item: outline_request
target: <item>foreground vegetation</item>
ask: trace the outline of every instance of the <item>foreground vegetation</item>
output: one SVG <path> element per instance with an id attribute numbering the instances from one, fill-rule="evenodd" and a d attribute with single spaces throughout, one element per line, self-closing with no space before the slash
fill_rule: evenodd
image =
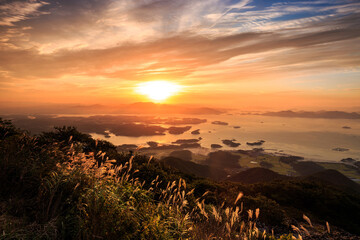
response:
<path id="1" fill-rule="evenodd" d="M 56 128 L 53 132 L 43 133 L 37 136 L 31 136 L 26 132 L 18 129 L 9 122 L 0 120 L 0 239 L 294 239 L 301 239 L 313 233 L 329 237 L 335 234 L 330 226 L 336 225 L 358 234 L 360 202 L 359 196 L 313 182 L 272 182 L 264 184 L 244 185 L 232 183 L 221 183 L 181 173 L 166 167 L 154 159 L 139 155 L 135 152 L 125 153 L 118 153 L 115 146 L 108 142 L 95 140 L 71 127 Z M 304 213 L 321 225 L 313 224 Z"/>

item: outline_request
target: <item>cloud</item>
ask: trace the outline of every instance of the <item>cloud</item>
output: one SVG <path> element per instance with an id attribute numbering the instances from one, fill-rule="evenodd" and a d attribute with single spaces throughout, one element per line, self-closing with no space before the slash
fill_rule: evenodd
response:
<path id="1" fill-rule="evenodd" d="M 232 29 L 232 32 L 263 31 L 270 31 L 289 28 L 300 28 L 309 23 L 320 23 L 326 19 L 331 19 L 343 17 L 349 14 L 355 14 L 359 12 L 359 4 L 355 1 L 334 1 L 330 2 L 318 1 L 293 1 L 287 2 L 269 3 L 269 6 L 263 8 L 259 8 L 250 3 L 246 6 L 247 8 L 229 11 L 226 12 L 226 16 L 222 15 L 220 19 L 216 21 L 216 29 L 212 31 L 218 34 L 223 34 Z"/>
<path id="2" fill-rule="evenodd" d="M 243 85 L 245 89 L 260 89 L 263 85 L 273 89 L 277 80 L 286 86 L 286 79 L 308 74 L 315 76 L 317 72 L 334 72 L 359 71 L 359 54 L 360 22 L 359 3 L 355 1 L 276 1 L 263 1 L 263 5 L 259 6 L 258 1 L 204 0 L 102 0 L 70 0 L 48 1 L 0 1 L 0 86 L 2 90 L 23 93 L 33 91 L 33 95 L 47 89 L 57 92 L 58 97 L 68 93 L 67 89 L 86 92 L 90 94 L 101 91 L 115 95 L 130 86 L 133 81 L 141 81 L 155 79 L 170 79 L 194 86 L 216 86 L 216 90 L 225 89 L 239 90 Z"/>
<path id="3" fill-rule="evenodd" d="M 59 0 L 61 1 L 40 2 L 32 3 L 33 10 L 41 7 L 41 13 L 48 13 L 40 15 L 40 11 L 34 12 L 35 18 L 19 13 L 23 21 L 14 22 L 11 26 L 27 36 L 27 42 L 19 42 L 18 38 L 13 38 L 9 35 L 9 43 L 18 45 L 23 48 L 37 47 L 42 53 L 48 53 L 56 51 L 60 49 L 107 48 L 128 42 L 141 42 L 160 38 L 178 34 L 180 32 L 196 29 L 204 25 L 209 26 L 210 24 L 204 16 L 212 12 L 222 11 L 226 6 L 229 0 L 185 0 L 181 1 L 173 0 L 143 0 L 139 1 L 125 0 L 79 0 L 75 1 L 69 0 Z M 0 7 L 8 9 L 10 6 L 0 3 Z M 24 1 L 21 4 L 25 10 L 28 3 Z M 0 32 L 6 30 L 0 28 Z"/>
<path id="4" fill-rule="evenodd" d="M 220 17 L 215 20 L 213 24 L 212 24 L 210 28 L 212 28 L 225 16 L 232 10 L 235 9 L 240 9 L 244 8 L 247 4 L 251 2 L 251 0 L 242 0 L 228 7 L 226 11 L 220 15 Z"/>
<path id="5" fill-rule="evenodd" d="M 241 32 L 261 32 L 276 31 L 291 28 L 300 28 L 309 23 L 320 23 L 324 20 L 341 17 L 347 14 L 354 14 L 358 3 L 351 1 L 346 1 L 341 4 L 336 1 L 330 4 L 325 4 L 321 1 L 303 2 L 295 1 L 283 3 L 270 3 L 264 8 L 257 8 L 254 2 L 247 0 L 235 1 L 225 0 L 141 0 L 137 1 L 129 0 L 105 0 L 101 1 L 93 0 L 61 0 L 59 1 L 6 1 L 0 3 L 0 8 L 4 9 L 2 20 L 7 26 L 0 27 L 2 37 L 0 45 L 4 48 L 8 47 L 28 49 L 36 48 L 42 53 L 49 53 L 64 49 L 74 50 L 85 49 L 104 49 L 132 42 L 141 43 L 188 33 L 206 36 L 217 36 L 232 35 Z M 297 17 L 288 19 L 295 13 Z"/>
<path id="6" fill-rule="evenodd" d="M 124 44 L 120 46 L 104 49 L 61 50 L 50 54 L 41 54 L 37 49 L 18 50 L 10 49 L 0 50 L 0 70 L 5 71 L 14 76 L 23 78 L 46 77 L 58 77 L 72 74 L 77 75 L 100 76 L 130 79 L 149 78 L 156 76 L 166 76 L 183 77 L 193 73 L 199 68 L 221 63 L 235 57 L 251 54 L 262 53 L 279 49 L 291 49 L 289 56 L 281 54 L 272 56 L 267 62 L 276 62 L 279 66 L 290 65 L 292 61 L 305 62 L 309 60 L 323 59 L 331 57 L 329 53 L 333 54 L 333 65 L 339 64 L 340 67 L 345 61 L 348 66 L 354 66 L 358 64 L 357 58 L 351 55 L 352 48 L 343 44 L 337 44 L 335 49 L 328 48 L 324 45 L 338 42 L 358 39 L 360 35 L 360 28 L 355 22 L 359 22 L 359 16 L 353 14 L 327 23 L 337 27 L 335 29 L 318 32 L 309 31 L 304 33 L 296 30 L 281 32 L 240 33 L 232 35 L 212 38 L 196 35 L 180 34 L 176 36 L 154 40 L 150 42 Z M 315 25 L 308 25 L 309 29 Z"/>
<path id="7" fill-rule="evenodd" d="M 14 26 L 15 23 L 34 17 L 39 16 L 43 14 L 47 14 L 47 12 L 41 11 L 40 12 L 40 8 L 46 5 L 47 5 L 47 3 L 42 1 L 3 1 L 0 5 L 0 25 L 7 26 Z"/>

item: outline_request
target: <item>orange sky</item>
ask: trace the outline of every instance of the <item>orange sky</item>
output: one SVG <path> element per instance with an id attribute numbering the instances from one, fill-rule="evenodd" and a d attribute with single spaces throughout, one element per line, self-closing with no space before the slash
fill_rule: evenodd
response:
<path id="1" fill-rule="evenodd" d="M 46 104 L 96 104 L 113 105 L 151 100 L 135 91 L 139 82 L 165 80 L 184 86 L 178 94 L 168 99 L 164 103 L 189 104 L 203 106 L 239 108 L 248 110 L 275 109 L 336 109 L 341 110 L 360 109 L 360 3 L 356 1 L 289 1 L 276 1 L 242 0 L 238 1 L 210 0 L 186 0 L 182 1 L 168 0 L 130 1 L 118 0 L 40 1 L 1 1 L 0 7 L 0 106 L 15 106 Z"/>

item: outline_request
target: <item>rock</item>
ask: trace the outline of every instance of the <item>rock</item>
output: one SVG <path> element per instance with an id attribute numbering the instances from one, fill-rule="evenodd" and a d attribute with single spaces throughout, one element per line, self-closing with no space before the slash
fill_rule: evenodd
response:
<path id="1" fill-rule="evenodd" d="M 237 147 L 241 144 L 239 143 L 234 143 L 236 142 L 233 142 L 237 140 L 232 140 L 224 139 L 226 140 L 222 140 L 223 144 L 224 144 L 230 147 Z"/>
<path id="2" fill-rule="evenodd" d="M 211 148 L 214 149 L 222 148 L 222 145 L 216 144 L 211 144 Z"/>
<path id="3" fill-rule="evenodd" d="M 196 135 L 200 134 L 200 129 L 199 129 L 192 131 L 191 134 Z"/>

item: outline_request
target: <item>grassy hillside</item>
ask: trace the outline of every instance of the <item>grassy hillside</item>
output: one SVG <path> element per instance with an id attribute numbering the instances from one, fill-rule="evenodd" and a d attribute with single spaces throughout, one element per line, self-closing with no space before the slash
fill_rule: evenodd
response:
<path id="1" fill-rule="evenodd" d="M 116 151 L 116 147 L 109 142 L 95 140 L 71 127 L 63 127 L 32 137 L 26 132 L 18 129 L 9 122 L 0 120 L 0 239 L 212 239 L 292 239 L 292 234 L 297 238 L 308 236 L 308 232 L 323 239 L 349 239 L 350 234 L 340 230 L 344 229 L 355 234 L 359 234 L 360 196 L 321 183 L 307 180 L 270 182 L 248 185 L 226 182 L 217 182 L 181 172 L 153 159 L 132 152 L 120 153 Z M 314 220 L 310 227 L 307 217 L 303 218 L 303 212 Z M 332 228 L 329 234 L 325 226 L 327 220 Z M 203 172 L 207 167 L 196 169 Z"/>
<path id="2" fill-rule="evenodd" d="M 196 164 L 196 163 L 190 161 L 186 161 L 178 158 L 172 157 L 166 157 L 161 160 L 161 163 L 165 164 L 164 165 L 164 166 L 178 170 L 183 173 L 195 175 L 195 176 L 200 177 L 208 178 L 212 179 L 221 180 L 226 178 L 226 172 L 221 169 L 212 167 L 207 165 Z"/>
<path id="3" fill-rule="evenodd" d="M 255 183 L 267 182 L 271 181 L 284 179 L 288 179 L 288 177 L 277 173 L 268 169 L 257 167 L 253 168 L 251 168 L 236 174 L 227 179 L 229 180 L 228 181 L 238 182 L 242 183 L 246 183 L 250 184 Z"/>
<path id="4" fill-rule="evenodd" d="M 325 183 L 333 185 L 338 186 L 343 189 L 350 191 L 355 191 L 359 193 L 360 193 L 360 185 L 353 181 L 348 178 L 339 172 L 339 171 L 331 169 L 330 169 L 319 172 L 317 172 L 311 175 L 306 177 L 306 179 L 312 180 L 325 182 Z"/>

